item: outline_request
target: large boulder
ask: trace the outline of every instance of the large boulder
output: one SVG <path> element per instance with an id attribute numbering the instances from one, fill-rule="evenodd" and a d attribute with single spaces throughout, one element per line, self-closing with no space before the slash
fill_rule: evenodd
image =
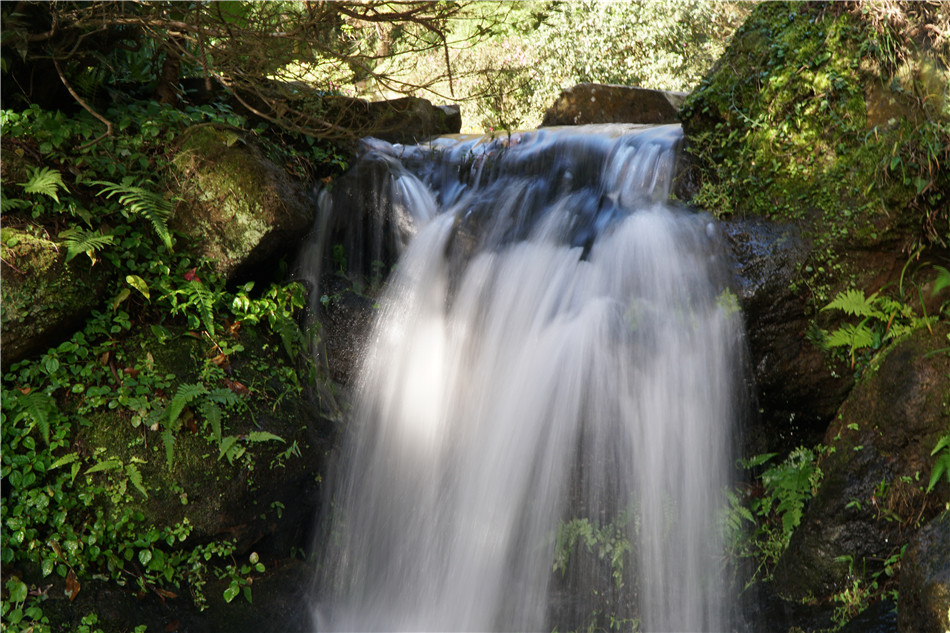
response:
<path id="1" fill-rule="evenodd" d="M 86 316 L 103 300 L 107 277 L 101 267 L 92 266 L 85 255 L 66 262 L 66 249 L 41 232 L 5 226 L 0 233 L 0 257 L 3 269 L 3 282 L 0 286 L 0 331 L 2 350 L 2 362 L 4 372 L 15 362 L 56 344 L 67 335 L 80 328 Z"/>
<path id="2" fill-rule="evenodd" d="M 898 276 L 911 249 L 939 245 L 950 236 L 950 212 L 945 193 L 950 190 L 950 141 L 950 100 L 947 93 L 949 40 L 944 37 L 948 6 L 916 2 L 885 7 L 875 3 L 802 3 L 772 2 L 757 5 L 712 71 L 685 101 L 681 114 L 692 175 L 682 180 L 699 184 L 692 201 L 722 216 L 755 216 L 798 225 L 811 250 L 801 269 L 799 289 L 818 309 L 851 283 L 871 293 Z M 891 278 L 880 279 L 882 266 Z"/>
<path id="3" fill-rule="evenodd" d="M 687 93 L 663 91 L 627 86 L 589 83 L 582 83 L 563 91 L 556 101 L 546 112 L 542 121 L 541 126 L 576 125 L 603 123 L 665 124 L 678 122 L 678 113 Z"/>
<path id="4" fill-rule="evenodd" d="M 924 526 L 911 541 L 903 559 L 901 569 L 899 595 L 898 625 L 900 633 L 944 633 L 950 629 L 950 512 L 945 512 L 940 516 Z"/>
<path id="5" fill-rule="evenodd" d="M 422 142 L 435 136 L 458 133 L 461 128 L 461 109 L 456 105 L 436 106 L 426 99 L 415 97 L 404 97 L 388 101 L 374 102 L 362 102 L 355 100 L 349 102 L 359 118 L 357 122 L 364 121 L 363 126 L 355 128 L 365 130 L 366 135 L 372 136 L 394 143 L 411 143 Z"/>
<path id="6" fill-rule="evenodd" d="M 743 314 L 749 351 L 749 361 L 760 419 L 744 431 L 745 454 L 790 450 L 800 445 L 810 446 L 818 442 L 854 383 L 846 364 L 829 362 L 825 353 L 808 338 L 810 322 L 805 296 L 796 289 L 799 270 L 808 257 L 809 249 L 797 226 L 754 219 L 725 221 L 720 224 L 732 259 L 737 295 Z"/>
<path id="7" fill-rule="evenodd" d="M 239 91 L 229 99 L 236 112 L 243 112 L 252 119 L 261 117 L 270 122 L 286 123 L 292 131 L 316 130 L 329 138 L 353 140 L 370 136 L 396 143 L 412 143 L 424 141 L 434 136 L 459 133 L 461 126 L 461 113 L 458 105 L 434 105 L 427 99 L 409 96 L 379 101 L 373 101 L 337 94 L 328 94 L 301 82 L 285 82 L 274 81 L 255 84 L 253 92 Z M 213 93 L 203 95 L 203 99 L 209 99 L 223 90 L 218 88 Z"/>
<path id="8" fill-rule="evenodd" d="M 252 272 L 254 267 L 273 258 L 297 251 L 302 237 L 309 233 L 313 223 L 314 207 L 307 184 L 299 181 L 270 159 L 243 131 L 225 125 L 196 125 L 185 131 L 177 141 L 177 154 L 173 161 L 183 180 L 183 204 L 179 204 L 171 225 L 188 237 L 191 251 L 212 261 L 217 272 L 229 278 Z"/>
<path id="9" fill-rule="evenodd" d="M 934 458 L 930 454 L 950 424 L 950 357 L 943 350 L 949 325 L 941 323 L 932 334 L 924 328 L 901 340 L 870 366 L 844 403 L 825 435 L 824 443 L 828 448 L 818 462 L 824 476 L 817 494 L 810 503 L 775 571 L 776 588 L 788 599 L 826 598 L 850 585 L 852 577 L 867 580 L 884 569 L 884 563 L 910 539 L 917 524 L 938 512 L 950 498 L 950 487 L 943 481 L 930 494 L 925 492 Z"/>

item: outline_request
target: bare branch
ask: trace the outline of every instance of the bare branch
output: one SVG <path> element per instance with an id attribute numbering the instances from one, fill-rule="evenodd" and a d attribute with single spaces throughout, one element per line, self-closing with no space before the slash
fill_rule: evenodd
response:
<path id="1" fill-rule="evenodd" d="M 84 145 L 79 148 L 81 150 L 96 144 L 104 138 L 113 135 L 113 123 L 108 119 L 98 113 L 84 100 L 78 95 L 66 78 L 62 70 L 58 60 L 54 58 L 53 63 L 58 74 L 63 84 L 76 101 L 88 112 L 97 119 L 106 125 L 106 131 L 103 135 Z"/>

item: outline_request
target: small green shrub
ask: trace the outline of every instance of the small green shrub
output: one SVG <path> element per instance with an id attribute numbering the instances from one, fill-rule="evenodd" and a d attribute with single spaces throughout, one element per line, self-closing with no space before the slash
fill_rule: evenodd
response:
<path id="1" fill-rule="evenodd" d="M 756 477 L 752 486 L 736 491 L 727 491 L 728 506 L 722 518 L 726 545 L 735 559 L 750 559 L 754 569 L 747 582 L 747 586 L 770 578 L 780 557 L 787 547 L 793 532 L 800 522 L 807 502 L 816 494 L 823 475 L 817 463 L 821 448 L 811 449 L 800 447 L 790 453 L 784 461 L 767 467 Z M 756 471 L 776 457 L 776 453 L 760 454 L 741 463 L 745 469 Z"/>

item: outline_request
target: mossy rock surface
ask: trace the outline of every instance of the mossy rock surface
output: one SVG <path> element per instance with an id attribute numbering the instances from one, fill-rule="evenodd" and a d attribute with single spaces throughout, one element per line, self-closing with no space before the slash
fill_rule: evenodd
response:
<path id="1" fill-rule="evenodd" d="M 933 42 L 925 35 L 948 16 L 948 5 L 903 4 L 898 8 L 902 22 L 889 22 L 872 3 L 802 3 L 772 2 L 757 5 L 711 73 L 687 99 L 680 114 L 694 173 L 688 180 L 701 183 L 693 201 L 721 215 L 753 216 L 798 224 L 814 252 L 803 273 L 822 301 L 860 277 L 868 263 L 850 260 L 855 250 L 899 252 L 921 247 L 946 245 L 950 239 L 950 107 L 950 76 L 947 69 L 950 52 L 946 41 Z"/>
<path id="2" fill-rule="evenodd" d="M 297 252 L 303 239 L 311 230 L 315 211 L 306 184 L 291 177 L 287 171 L 269 159 L 244 131 L 219 125 L 199 125 L 186 130 L 177 141 L 179 149 L 173 162 L 182 177 L 184 204 L 179 207 L 171 224 L 190 238 L 189 250 L 210 259 L 218 272 L 227 277 L 252 273 L 255 266 L 274 258 Z"/>
<path id="3" fill-rule="evenodd" d="M 0 253 L 3 263 L 3 281 L 0 285 L 0 319 L 2 335 L 2 359 L 4 371 L 13 363 L 56 344 L 66 335 L 79 328 L 87 314 L 103 301 L 107 277 L 102 266 L 91 266 L 85 257 L 66 262 L 65 248 L 45 236 L 28 230 L 5 227 L 0 232 Z"/>
<path id="4" fill-rule="evenodd" d="M 850 574 L 859 574 L 865 582 L 912 537 L 917 526 L 938 512 L 950 498 L 950 488 L 944 481 L 926 494 L 933 460 L 932 449 L 950 427 L 950 356 L 945 348 L 950 325 L 940 324 L 930 332 L 925 327 L 897 342 L 873 361 L 840 409 L 825 436 L 824 443 L 829 449 L 818 463 L 824 475 L 817 494 L 808 507 L 776 569 L 775 584 L 781 594 L 793 600 L 828 598 L 851 585 Z M 842 557 L 851 557 L 851 565 Z"/>

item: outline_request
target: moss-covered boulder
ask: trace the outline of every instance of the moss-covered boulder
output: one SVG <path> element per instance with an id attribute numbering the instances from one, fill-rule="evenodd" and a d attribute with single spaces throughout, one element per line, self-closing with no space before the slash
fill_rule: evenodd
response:
<path id="1" fill-rule="evenodd" d="M 27 227 L 22 228 L 4 227 L 0 231 L 0 256 L 3 280 L 0 286 L 0 331 L 4 372 L 15 362 L 58 343 L 63 337 L 80 328 L 87 314 L 102 301 L 106 286 L 106 278 L 101 267 L 92 266 L 86 257 L 66 262 L 66 249 L 43 232 Z"/>
<path id="2" fill-rule="evenodd" d="M 950 488 L 943 480 L 930 493 L 926 492 L 934 459 L 930 454 L 950 427 L 950 356 L 945 349 L 950 325 L 942 324 L 931 333 L 925 327 L 893 345 L 882 357 L 875 360 L 850 394 L 827 431 L 824 442 L 828 449 L 818 463 L 823 475 L 819 490 L 807 509 L 775 571 L 775 584 L 780 593 L 791 600 L 828 599 L 857 580 L 868 585 L 877 573 L 882 584 L 887 578 L 882 574 L 921 523 L 939 511 L 950 498 Z"/>
<path id="3" fill-rule="evenodd" d="M 943 3 L 804 3 L 772 2 L 757 5 L 711 73 L 687 99 L 680 114 L 692 160 L 693 182 L 700 183 L 693 201 L 721 215 L 748 215 L 799 224 L 813 252 L 801 271 L 810 295 L 824 302 L 849 283 L 871 289 L 879 270 L 864 255 L 908 251 L 927 246 L 946 246 L 950 233 L 950 73 L 950 41 L 947 36 L 950 7 Z"/>
<path id="4" fill-rule="evenodd" d="M 185 202 L 176 211 L 171 225 L 189 237 L 189 251 L 213 261 L 216 271 L 227 277 L 251 273 L 254 267 L 277 256 L 296 252 L 303 238 L 312 228 L 314 210 L 307 184 L 293 178 L 285 169 L 269 159 L 244 131 L 221 125 L 198 125 L 186 130 L 177 141 L 178 150 L 173 162 L 182 179 L 182 196 Z"/>

